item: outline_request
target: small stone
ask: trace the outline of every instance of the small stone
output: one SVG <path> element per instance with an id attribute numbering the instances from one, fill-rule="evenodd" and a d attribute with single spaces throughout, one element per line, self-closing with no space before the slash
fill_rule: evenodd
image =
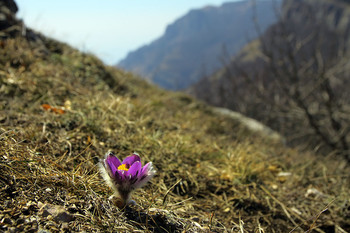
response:
<path id="1" fill-rule="evenodd" d="M 58 216 L 54 217 L 54 220 L 57 222 L 63 222 L 67 223 L 72 221 L 74 220 L 74 216 L 66 212 L 62 212 L 58 214 L 56 215 Z"/>
<path id="2" fill-rule="evenodd" d="M 323 197 L 326 195 L 324 194 L 315 188 L 309 188 L 305 194 L 304 196 L 307 197 L 314 197 L 316 198 Z"/>
<path id="3" fill-rule="evenodd" d="M 43 205 L 39 211 L 42 217 L 47 217 L 48 219 L 52 219 L 57 222 L 69 222 L 74 220 L 74 216 L 67 211 L 64 207 L 58 205 L 46 204 L 44 205 Z"/>

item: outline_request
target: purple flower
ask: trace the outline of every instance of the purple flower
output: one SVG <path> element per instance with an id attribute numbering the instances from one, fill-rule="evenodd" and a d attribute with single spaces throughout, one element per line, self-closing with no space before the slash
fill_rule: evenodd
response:
<path id="1" fill-rule="evenodd" d="M 138 154 L 135 153 L 130 156 L 126 158 L 121 162 L 112 152 L 108 152 L 103 162 L 103 168 L 101 165 L 101 171 L 104 178 L 107 182 L 120 196 L 124 205 L 128 204 L 130 200 L 130 196 L 132 191 L 143 186 L 154 176 L 155 172 L 152 166 L 152 162 L 147 163 L 146 165 L 142 167 L 141 160 Z"/>

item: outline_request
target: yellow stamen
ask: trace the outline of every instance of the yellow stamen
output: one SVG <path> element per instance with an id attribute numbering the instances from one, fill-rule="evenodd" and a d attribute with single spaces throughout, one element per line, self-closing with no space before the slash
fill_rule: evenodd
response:
<path id="1" fill-rule="evenodd" d="M 129 170 L 129 165 L 127 168 L 126 164 L 120 164 L 122 165 L 118 166 L 118 170 L 122 170 L 127 171 Z"/>

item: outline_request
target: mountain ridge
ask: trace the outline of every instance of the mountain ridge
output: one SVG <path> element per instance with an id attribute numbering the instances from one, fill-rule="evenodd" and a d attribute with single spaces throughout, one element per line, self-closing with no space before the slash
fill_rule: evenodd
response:
<path id="1" fill-rule="evenodd" d="M 136 73 L 144 77 L 148 80 L 164 88 L 168 89 L 177 90 L 186 88 L 204 76 L 209 74 L 215 69 L 219 67 L 223 56 L 231 56 L 237 51 L 249 40 L 255 37 L 257 33 L 253 19 L 255 12 L 259 23 L 262 30 L 272 23 L 276 19 L 275 12 L 275 8 L 278 8 L 279 1 L 270 0 L 258 1 L 254 7 L 250 1 L 244 1 L 225 3 L 219 7 L 206 7 L 189 11 L 187 14 L 181 17 L 167 27 L 163 35 L 149 44 L 142 47 L 129 53 L 126 58 L 119 62 L 117 66 Z"/>

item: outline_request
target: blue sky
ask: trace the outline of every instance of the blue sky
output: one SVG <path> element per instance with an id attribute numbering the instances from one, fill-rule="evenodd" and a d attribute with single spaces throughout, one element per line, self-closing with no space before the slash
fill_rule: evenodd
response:
<path id="1" fill-rule="evenodd" d="M 166 26 L 185 14 L 191 9 L 200 8 L 209 5 L 218 6 L 231 0 L 131 0 L 131 1 L 119 0 L 15 0 L 19 8 L 18 17 L 24 19 L 26 25 L 43 33 L 59 40 L 66 42 L 75 47 L 85 52 L 90 52 L 98 56 L 107 64 L 115 64 L 120 60 L 126 56 L 128 52 L 148 43 L 162 35 L 164 33 Z"/>

